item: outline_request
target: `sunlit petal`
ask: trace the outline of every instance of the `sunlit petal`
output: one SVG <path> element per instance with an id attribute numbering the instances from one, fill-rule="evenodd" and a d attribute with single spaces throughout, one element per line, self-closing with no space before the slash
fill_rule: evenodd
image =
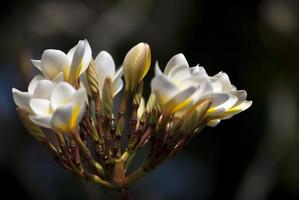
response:
<path id="1" fill-rule="evenodd" d="M 62 70 L 65 74 L 67 72 L 70 64 L 69 60 L 65 53 L 59 50 L 49 49 L 47 50 L 45 50 L 42 56 L 41 61 L 41 70 L 45 76 L 46 78 L 51 79 L 55 78 Z"/>
<path id="2" fill-rule="evenodd" d="M 171 82 L 169 78 L 163 75 L 159 75 L 154 77 L 151 83 L 151 88 L 153 93 L 155 94 L 158 101 L 161 105 L 165 104 L 168 101 L 180 91 L 178 87 L 174 84 Z"/>
<path id="3" fill-rule="evenodd" d="M 103 86 L 106 78 L 108 77 L 112 79 L 114 75 L 115 71 L 115 65 L 114 61 L 112 57 L 109 53 L 105 51 L 101 51 L 97 56 L 95 60 L 97 74 L 100 82 L 100 88 L 102 89 Z"/>
<path id="4" fill-rule="evenodd" d="M 167 64 L 164 70 L 164 72 L 167 76 L 168 75 L 172 68 L 178 65 L 184 65 L 188 67 L 189 69 L 189 65 L 185 57 L 181 52 L 180 54 L 178 54 L 172 57 Z"/>

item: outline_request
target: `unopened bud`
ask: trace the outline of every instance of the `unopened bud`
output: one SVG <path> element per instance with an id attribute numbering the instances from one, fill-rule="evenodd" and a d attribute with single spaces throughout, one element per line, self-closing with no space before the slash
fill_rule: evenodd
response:
<path id="1" fill-rule="evenodd" d="M 105 82 L 104 83 L 102 94 L 102 110 L 104 117 L 111 119 L 112 114 L 113 102 L 112 86 L 112 82 L 110 78 L 106 78 Z"/>
<path id="2" fill-rule="evenodd" d="M 86 73 L 87 81 L 93 97 L 96 98 L 99 94 L 99 85 L 97 73 L 96 74 L 96 69 L 95 64 L 93 59 L 90 63 L 88 68 L 87 69 Z"/>
<path id="3" fill-rule="evenodd" d="M 151 53 L 149 45 L 145 43 L 139 43 L 130 50 L 125 57 L 123 65 L 124 68 L 125 88 L 127 91 L 132 92 L 140 81 L 142 80 L 147 73 L 150 67 L 151 61 Z"/>

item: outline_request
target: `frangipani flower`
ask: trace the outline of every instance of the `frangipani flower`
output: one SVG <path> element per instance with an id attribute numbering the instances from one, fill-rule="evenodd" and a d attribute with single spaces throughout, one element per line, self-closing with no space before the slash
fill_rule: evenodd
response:
<path id="1" fill-rule="evenodd" d="M 76 91 L 73 86 L 66 82 L 62 82 L 55 85 L 53 83 L 51 87 L 45 88 L 44 95 L 39 96 L 35 98 L 30 99 L 30 107 L 34 115 L 30 115 L 29 118 L 36 124 L 42 127 L 53 129 L 53 130 L 65 133 L 71 133 L 78 125 L 83 115 L 85 108 L 86 91 L 82 88 Z"/>
<path id="2" fill-rule="evenodd" d="M 123 69 L 122 65 L 116 72 L 115 69 L 115 65 L 114 61 L 112 57 L 109 53 L 105 51 L 101 51 L 97 56 L 95 60 L 96 70 L 97 75 L 99 80 L 99 85 L 100 95 L 102 90 L 103 92 L 104 83 L 107 78 L 110 78 L 112 82 L 112 92 L 113 96 L 117 95 L 121 90 L 123 87 L 123 81 L 121 78 L 123 75 Z"/>
<path id="3" fill-rule="evenodd" d="M 28 112 L 30 112 L 31 111 L 30 106 L 30 99 L 33 98 L 45 98 L 49 97 L 49 93 L 52 89 L 54 80 L 53 82 L 46 80 L 45 79 L 42 75 L 38 75 L 33 78 L 29 84 L 27 92 L 23 92 L 18 90 L 14 88 L 12 88 L 13 98 L 16 105 L 20 108 Z M 55 83 L 57 82 L 61 82 L 63 80 L 56 80 Z"/>
<path id="4" fill-rule="evenodd" d="M 221 120 L 222 119 L 228 119 L 237 114 L 247 109 L 252 105 L 252 101 L 250 101 L 246 100 L 247 96 L 247 92 L 244 90 L 238 90 L 235 86 L 231 84 L 230 80 L 227 74 L 223 72 L 219 72 L 219 73 L 212 77 L 210 77 L 211 82 L 213 87 L 214 92 L 226 92 L 237 97 L 237 102 L 230 108 L 216 116 L 212 117 L 215 119 L 209 121 L 208 125 L 213 126 L 217 125 Z"/>
<path id="5" fill-rule="evenodd" d="M 35 66 L 42 72 L 45 77 L 50 80 L 57 79 L 57 77 L 63 76 L 64 80 L 72 84 L 76 82 L 80 76 L 88 67 L 92 57 L 92 54 L 90 46 L 87 40 L 80 40 L 77 45 L 72 48 L 67 54 L 59 50 L 51 49 L 45 50 L 42 55 L 41 60 L 31 60 L 34 66 Z"/>
<path id="6" fill-rule="evenodd" d="M 212 103 L 206 114 L 209 119 L 213 119 L 209 125 L 214 125 L 216 119 L 218 123 L 219 118 L 223 119 L 246 109 L 251 105 L 251 101 L 245 102 L 246 96 L 246 91 L 236 91 L 235 87 L 231 85 L 227 75 L 223 73 L 220 73 L 213 77 L 209 77 L 206 73 L 203 67 L 196 66 L 189 68 L 189 65 L 183 54 L 178 54 L 170 59 L 165 68 L 164 73 L 162 73 L 157 63 L 155 69 L 155 76 L 151 83 L 152 91 L 156 96 L 159 103 L 164 113 L 169 114 L 176 113 L 177 116 L 182 116 L 186 108 L 191 106 L 203 99 L 212 98 Z"/>

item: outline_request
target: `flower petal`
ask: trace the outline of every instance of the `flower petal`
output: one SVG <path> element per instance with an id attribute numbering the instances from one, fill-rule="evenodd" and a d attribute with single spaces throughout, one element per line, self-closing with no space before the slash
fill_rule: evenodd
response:
<path id="1" fill-rule="evenodd" d="M 194 93 L 196 91 L 196 87 L 194 87 L 192 86 L 182 91 L 177 94 L 172 98 L 163 106 L 163 105 L 161 106 L 164 113 L 167 114 L 171 114 L 180 110 L 184 108 L 194 101 L 192 99 L 191 97 Z"/>
<path id="2" fill-rule="evenodd" d="M 117 81 L 115 80 L 121 79 L 124 73 L 123 68 L 123 66 L 121 66 L 115 73 L 112 79 L 112 81 Z"/>
<path id="3" fill-rule="evenodd" d="M 117 95 L 122 89 L 124 85 L 124 83 L 122 79 L 118 79 L 120 80 L 114 81 L 112 82 L 113 96 L 113 97 Z"/>
<path id="4" fill-rule="evenodd" d="M 71 97 L 70 102 L 74 104 L 84 104 L 85 101 L 87 97 L 87 94 L 85 88 L 81 88 L 79 89 L 76 91 L 75 91 Z"/>
<path id="5" fill-rule="evenodd" d="M 227 74 L 223 72 L 220 72 L 214 76 L 216 78 L 221 82 L 223 89 L 222 91 L 225 92 L 229 92 L 233 90 L 234 90 L 234 86 L 232 86 L 232 85 L 229 78 Z"/>
<path id="6" fill-rule="evenodd" d="M 65 77 L 68 73 L 70 62 L 68 58 L 65 53 L 59 50 L 49 49 L 47 50 L 45 50 L 42 56 L 41 63 L 41 70 L 45 76 L 46 78 L 51 79 L 55 78 L 59 73 L 63 71 L 65 75 Z"/>
<path id="7" fill-rule="evenodd" d="M 141 97 L 140 103 L 138 108 L 137 111 L 137 119 L 140 120 L 144 112 L 145 108 L 145 102 L 143 97 Z"/>
<path id="8" fill-rule="evenodd" d="M 213 120 L 209 120 L 207 124 L 208 126 L 213 127 L 214 127 L 219 124 L 221 120 L 219 119 L 215 119 Z"/>
<path id="9" fill-rule="evenodd" d="M 213 99 L 212 105 L 210 107 L 207 113 L 208 116 L 213 115 L 218 115 L 230 109 L 238 100 L 239 99 L 235 96 L 227 93 L 212 93 L 202 98 L 204 98 L 208 97 Z"/>
<path id="10" fill-rule="evenodd" d="M 32 122 L 37 125 L 42 127 L 49 128 L 50 130 L 51 126 L 51 116 L 36 116 L 30 115 L 29 117 Z"/>
<path id="11" fill-rule="evenodd" d="M 99 79 L 101 91 L 104 84 L 106 78 L 108 77 L 112 79 L 115 72 L 115 65 L 114 61 L 112 57 L 109 53 L 105 51 L 101 51 L 97 56 L 95 60 L 96 67 L 96 71 Z"/>
<path id="12" fill-rule="evenodd" d="M 30 99 L 33 96 L 30 93 L 26 92 L 22 92 L 14 88 L 12 88 L 13 98 L 15 103 L 18 107 L 27 111 L 30 111 L 30 103 L 29 105 Z"/>
<path id="13" fill-rule="evenodd" d="M 122 79 L 121 79 L 123 75 L 123 67 L 121 66 L 114 75 L 112 80 L 113 96 L 116 96 L 122 89 L 124 85 L 124 83 Z"/>
<path id="14" fill-rule="evenodd" d="M 53 114 L 52 120 L 51 121 L 51 125 L 54 130 L 65 133 L 71 133 L 78 125 L 82 118 L 84 112 L 84 108 L 82 105 L 74 104 L 68 104 L 58 108 Z"/>
<path id="15" fill-rule="evenodd" d="M 191 67 L 189 68 L 190 72 L 192 73 L 190 74 L 197 74 L 195 73 L 203 74 L 201 73 L 207 74 L 204 68 L 198 65 L 197 65 L 193 67 Z"/>
<path id="16" fill-rule="evenodd" d="M 222 82 L 218 79 L 214 77 L 212 77 L 210 78 L 213 89 L 213 92 L 217 93 L 222 92 L 224 92 L 224 88 Z"/>
<path id="17" fill-rule="evenodd" d="M 162 75 L 155 76 L 151 82 L 151 89 L 154 94 L 155 94 L 158 101 L 160 105 L 164 105 L 167 102 L 173 97 L 180 91 L 178 87 L 174 84 L 171 82 L 169 78 L 162 74 Z"/>
<path id="18" fill-rule="evenodd" d="M 41 66 L 41 60 L 39 60 L 31 59 L 32 64 L 38 69 L 41 71 L 42 71 Z"/>
<path id="19" fill-rule="evenodd" d="M 227 119 L 241 112 L 246 110 L 247 109 L 252 105 L 252 101 L 245 101 L 247 100 L 244 101 L 240 104 L 236 106 L 235 106 L 224 113 L 222 114 L 225 116 L 224 119 Z"/>
<path id="20" fill-rule="evenodd" d="M 61 106 L 66 104 L 70 101 L 72 96 L 75 92 L 76 90 L 69 84 L 65 82 L 61 82 L 63 83 L 60 83 L 55 87 L 54 88 L 50 98 L 51 102 L 51 106 L 54 110 Z"/>
<path id="21" fill-rule="evenodd" d="M 68 52 L 68 58 L 71 58 L 71 62 L 70 71 L 68 78 L 69 81 L 72 82 L 76 81 L 82 73 L 86 72 L 85 71 L 88 67 L 90 63 L 92 58 L 92 54 L 90 46 L 87 40 L 80 40 L 77 45 Z"/>
<path id="22" fill-rule="evenodd" d="M 53 82 L 52 82 L 48 80 L 42 80 L 38 82 L 37 82 L 36 86 L 33 92 L 33 98 L 39 98 L 46 99 L 50 99 L 51 94 L 54 86 Z"/>
<path id="23" fill-rule="evenodd" d="M 34 76 L 34 77 L 30 82 L 28 88 L 28 92 L 31 94 L 33 94 L 35 88 L 37 83 L 40 81 L 46 79 L 41 75 L 38 75 Z"/>
<path id="24" fill-rule="evenodd" d="M 30 100 L 30 106 L 31 110 L 36 114 L 34 115 L 41 116 L 47 116 L 51 115 L 50 108 L 50 104 L 49 100 L 36 98 L 34 98 Z"/>
<path id="25" fill-rule="evenodd" d="M 181 52 L 180 54 L 178 54 L 172 57 L 168 62 L 164 70 L 164 72 L 167 76 L 168 75 L 171 69 L 177 65 L 186 65 L 189 69 L 189 65 L 185 57 Z"/>
<path id="26" fill-rule="evenodd" d="M 64 78 L 64 73 L 62 72 L 60 72 L 57 76 L 52 79 L 52 80 L 54 83 L 58 83 L 63 82 Z"/>
<path id="27" fill-rule="evenodd" d="M 235 91 L 229 93 L 237 97 L 238 99 L 238 100 L 234 106 L 234 107 L 237 106 L 246 100 L 247 96 L 247 92 L 244 90 L 239 90 Z"/>
<path id="28" fill-rule="evenodd" d="M 191 74 L 189 69 L 187 65 L 181 64 L 183 65 L 177 65 L 170 70 L 168 74 L 168 78 L 169 76 L 173 82 L 179 83 L 185 79 L 187 79 L 191 77 Z"/>
<path id="29" fill-rule="evenodd" d="M 92 57 L 92 51 L 89 43 L 86 39 L 84 40 L 85 48 L 84 55 L 82 61 L 82 66 L 81 70 L 79 74 L 79 76 L 83 73 L 85 72 L 89 65 L 91 61 Z"/>

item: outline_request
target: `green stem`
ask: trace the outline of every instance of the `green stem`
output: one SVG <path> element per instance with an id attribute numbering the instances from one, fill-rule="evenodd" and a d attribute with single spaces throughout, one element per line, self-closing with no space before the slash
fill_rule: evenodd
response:
<path id="1" fill-rule="evenodd" d="M 91 181 L 105 187 L 113 189 L 114 188 L 115 188 L 112 184 L 106 181 L 102 180 L 99 176 L 86 172 L 84 173 L 87 181 Z"/>
<path id="2" fill-rule="evenodd" d="M 74 140 L 80 148 L 82 152 L 86 158 L 89 164 L 96 170 L 98 174 L 104 176 L 104 172 L 103 168 L 99 163 L 95 161 L 91 153 L 88 148 L 85 144 L 81 139 L 79 134 L 77 130 L 72 133 L 72 136 Z"/>

